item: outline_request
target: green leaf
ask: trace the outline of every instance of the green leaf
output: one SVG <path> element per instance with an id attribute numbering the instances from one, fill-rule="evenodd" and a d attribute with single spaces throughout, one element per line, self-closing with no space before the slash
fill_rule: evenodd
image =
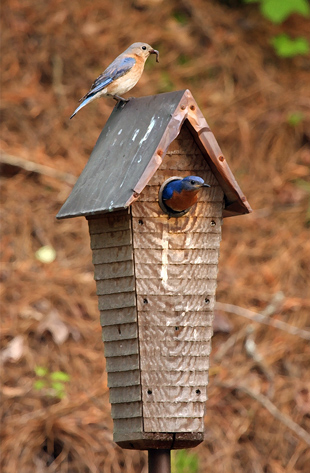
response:
<path id="1" fill-rule="evenodd" d="M 307 0 L 261 0 L 260 8 L 263 15 L 267 18 L 274 23 L 278 24 L 284 21 L 293 13 L 298 13 L 305 17 L 309 16 L 310 12 L 310 7 Z"/>
<path id="2" fill-rule="evenodd" d="M 160 92 L 169 92 L 173 90 L 174 89 L 174 85 L 172 81 L 168 72 L 163 71 L 161 74 L 159 86 L 160 90 Z"/>
<path id="3" fill-rule="evenodd" d="M 48 369 L 44 367 L 38 366 L 34 369 L 36 375 L 40 377 L 43 377 L 47 375 L 48 371 Z"/>
<path id="4" fill-rule="evenodd" d="M 52 388 L 56 391 L 64 391 L 64 387 L 63 383 L 59 382 L 53 382 L 51 385 Z"/>
<path id="5" fill-rule="evenodd" d="M 304 116 L 302 112 L 298 111 L 296 112 L 295 112 L 288 114 L 287 118 L 287 122 L 292 126 L 294 127 L 298 125 L 304 118 Z"/>
<path id="6" fill-rule="evenodd" d="M 180 11 L 175 11 L 173 15 L 176 21 L 182 25 L 186 25 L 188 22 L 188 17 L 184 12 Z"/>
<path id="7" fill-rule="evenodd" d="M 310 194 L 310 182 L 306 181 L 303 179 L 299 179 L 295 180 L 295 185 L 299 188 Z"/>
<path id="8" fill-rule="evenodd" d="M 271 43 L 279 56 L 288 58 L 290 57 L 294 57 L 299 54 L 304 55 L 309 53 L 310 49 L 309 43 L 306 38 L 300 37 L 292 39 L 286 34 L 281 34 L 276 36 L 271 39 Z"/>
<path id="9" fill-rule="evenodd" d="M 61 371 L 57 371 L 50 374 L 50 377 L 52 381 L 57 381 L 68 382 L 70 379 L 70 375 L 69 375 L 66 373 Z"/>
<path id="10" fill-rule="evenodd" d="M 34 389 L 39 390 L 44 389 L 42 388 L 46 387 L 46 382 L 43 380 L 39 380 L 35 381 L 33 385 Z"/>
<path id="11" fill-rule="evenodd" d="M 172 473 L 198 473 L 199 464 L 197 454 L 188 452 L 187 450 L 179 450 L 174 453 L 172 460 Z"/>

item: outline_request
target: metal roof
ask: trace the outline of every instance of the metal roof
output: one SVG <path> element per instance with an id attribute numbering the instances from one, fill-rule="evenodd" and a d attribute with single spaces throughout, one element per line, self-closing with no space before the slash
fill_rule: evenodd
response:
<path id="1" fill-rule="evenodd" d="M 100 135 L 91 155 L 85 167 L 68 198 L 56 216 L 58 219 L 80 216 L 89 216 L 125 208 L 136 200 L 160 165 L 170 144 L 178 135 L 185 120 L 188 120 L 193 137 L 204 155 L 223 190 L 225 197 L 224 217 L 243 214 L 251 212 L 251 208 L 237 183 L 221 151 L 215 138 L 189 90 L 180 91 L 132 99 L 128 102 L 117 104 Z"/>

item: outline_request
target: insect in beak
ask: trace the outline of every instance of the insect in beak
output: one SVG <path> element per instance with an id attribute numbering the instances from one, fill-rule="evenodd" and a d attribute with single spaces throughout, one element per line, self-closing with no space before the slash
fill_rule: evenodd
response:
<path id="1" fill-rule="evenodd" d="M 153 49 L 151 49 L 150 52 L 150 54 L 156 54 L 156 62 L 159 63 L 159 52 L 157 50 Z"/>

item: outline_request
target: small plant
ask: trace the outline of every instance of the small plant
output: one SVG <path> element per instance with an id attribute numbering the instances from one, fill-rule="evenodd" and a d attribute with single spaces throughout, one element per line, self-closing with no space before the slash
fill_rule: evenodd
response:
<path id="1" fill-rule="evenodd" d="M 244 0 L 245 3 L 259 3 L 260 10 L 263 16 L 273 23 L 280 24 L 284 22 L 291 14 L 296 13 L 308 18 L 310 14 L 310 8 L 308 0 Z M 277 54 L 281 57 L 293 57 L 297 55 L 305 55 L 309 53 L 310 49 L 310 45 L 305 37 L 290 38 L 287 34 L 283 33 L 271 38 L 271 42 Z"/>
<path id="2" fill-rule="evenodd" d="M 304 117 L 303 113 L 299 111 L 297 111 L 295 112 L 289 113 L 287 116 L 287 123 L 293 127 L 297 127 L 296 126 L 303 121 Z"/>
<path id="3" fill-rule="evenodd" d="M 190 452 L 186 450 L 178 450 L 173 452 L 172 457 L 172 473 L 198 473 L 198 469 L 199 465 L 198 458 L 197 454 Z"/>
<path id="4" fill-rule="evenodd" d="M 37 390 L 42 391 L 47 395 L 51 397 L 56 397 L 60 399 L 64 398 L 66 394 L 66 387 L 65 383 L 69 382 L 70 377 L 67 373 L 60 371 L 50 372 L 46 367 L 37 366 L 35 369 L 35 373 L 38 379 L 34 383 L 33 387 Z"/>

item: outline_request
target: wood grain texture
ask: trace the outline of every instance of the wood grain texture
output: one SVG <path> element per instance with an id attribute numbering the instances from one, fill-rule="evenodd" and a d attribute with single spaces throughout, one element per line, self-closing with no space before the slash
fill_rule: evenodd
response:
<path id="1" fill-rule="evenodd" d="M 156 340 L 150 340 L 144 341 L 140 336 L 140 355 L 146 357 L 155 357 L 159 361 L 165 365 L 165 359 L 168 358 L 176 357 L 182 361 L 185 367 L 187 360 L 191 357 L 197 358 L 198 357 L 205 357 L 211 354 L 211 344 L 204 341 L 203 342 L 197 341 L 185 341 L 171 340 L 166 338 L 164 343 L 160 343 Z"/>
<path id="2" fill-rule="evenodd" d="M 132 434 L 134 432 L 143 432 L 143 422 L 142 417 L 135 417 L 137 418 L 123 419 L 115 419 L 113 420 L 114 430 L 114 434 L 119 433 L 122 435 L 128 433 Z"/>
<path id="3" fill-rule="evenodd" d="M 210 233 L 206 234 L 196 233 L 170 233 L 167 238 L 168 244 L 168 249 L 209 249 L 220 248 L 221 233 Z M 147 248 L 158 249 L 163 249 L 163 233 L 148 233 L 134 234 L 134 249 L 140 248 L 143 249 Z"/>
<path id="4" fill-rule="evenodd" d="M 106 341 L 104 344 L 104 353 L 106 358 L 111 357 L 119 357 L 136 354 L 139 354 L 138 343 L 137 337 L 134 339 L 119 340 L 111 341 Z"/>
<path id="5" fill-rule="evenodd" d="M 133 292 L 122 293 L 121 297 L 119 294 L 98 295 L 98 300 L 99 310 L 108 310 L 121 308 L 128 307 L 135 307 L 136 303 L 135 293 Z"/>
<path id="6" fill-rule="evenodd" d="M 196 281 L 201 279 L 204 280 L 215 279 L 217 278 L 218 266 L 215 264 L 201 264 L 197 265 L 181 264 L 169 264 L 165 273 L 169 281 L 177 278 L 180 280 L 187 279 L 192 279 Z M 148 279 L 161 278 L 162 272 L 162 264 L 135 264 L 135 270 L 137 279 Z M 198 283 L 201 284 L 202 280 Z"/>
<path id="7" fill-rule="evenodd" d="M 193 417 L 183 418 L 144 418 L 144 431 L 147 432 L 204 432 L 204 427 L 203 416 L 197 418 Z"/>
<path id="8" fill-rule="evenodd" d="M 196 173 L 192 170 L 183 171 L 185 170 L 165 169 L 164 170 L 160 167 L 150 180 L 148 184 L 150 186 L 161 186 L 165 180 L 171 177 L 177 176 L 183 178 L 189 175 L 195 174 Z M 212 171 L 204 170 L 203 171 L 199 171 L 198 175 L 203 178 L 205 182 L 212 186 L 217 186 L 219 185 Z M 143 191 L 144 195 L 147 191 Z"/>
<path id="9" fill-rule="evenodd" d="M 120 372 L 129 371 L 140 370 L 140 360 L 139 355 L 129 355 L 125 357 L 123 356 L 106 358 L 106 369 L 108 373 L 108 384 L 109 382 L 109 373 L 112 372 L 118 373 Z"/>
<path id="10" fill-rule="evenodd" d="M 134 276 L 133 260 L 128 260 L 130 261 L 113 262 L 113 264 L 109 263 L 103 264 L 98 264 L 94 265 L 94 276 L 95 280 L 106 279 L 111 279 L 130 276 Z"/>
<path id="11" fill-rule="evenodd" d="M 171 296 L 168 295 L 154 296 L 146 294 L 137 296 L 137 305 L 138 311 L 166 312 L 177 311 L 175 312 L 200 311 L 213 311 L 215 302 L 215 297 L 206 292 L 203 296 L 188 295 L 188 296 L 177 295 Z"/>
<path id="12" fill-rule="evenodd" d="M 198 217 L 202 215 L 206 217 L 222 217 L 223 209 L 223 203 L 221 202 L 210 203 L 207 205 L 203 202 L 197 202 L 190 210 L 185 216 L 196 216 Z M 141 202 L 137 201 L 133 207 L 132 205 L 132 213 L 134 217 L 142 218 L 145 217 L 161 217 L 166 215 L 159 206 L 158 202 Z"/>
<path id="13" fill-rule="evenodd" d="M 222 221 L 223 193 L 187 129 L 183 129 L 178 139 L 170 146 L 162 164 L 138 200 L 132 206 L 132 222 L 138 317 L 141 379 L 144 426 L 145 432 L 203 432 L 203 420 L 208 380 L 209 357 L 211 349 L 213 311 L 215 299 L 217 271 Z M 184 217 L 168 219 L 158 206 L 158 187 L 169 177 L 177 175 L 182 177 L 189 174 L 198 175 L 205 179 L 213 187 L 202 190 L 198 203 Z"/>
<path id="14" fill-rule="evenodd" d="M 162 164 L 160 166 L 162 170 L 166 169 L 180 171 L 188 171 L 190 175 L 193 169 L 195 169 L 196 173 L 203 171 L 210 171 L 210 168 L 206 160 L 199 160 L 199 149 L 197 153 L 192 155 L 179 153 L 177 148 L 176 150 L 171 150 L 165 157 L 169 159 L 164 159 Z"/>
<path id="15" fill-rule="evenodd" d="M 136 309 L 134 306 L 131 307 L 120 308 L 112 310 L 110 309 L 100 311 L 100 321 L 102 326 L 106 326 L 131 323 L 137 321 L 137 314 Z"/>
<path id="16" fill-rule="evenodd" d="M 130 324 L 122 323 L 113 325 L 103 326 L 102 334 L 102 338 L 104 342 L 121 340 L 130 339 L 137 339 L 138 335 L 137 328 L 137 323 L 135 322 Z"/>
<path id="17" fill-rule="evenodd" d="M 212 336 L 213 332 L 213 328 L 208 326 L 181 326 L 177 325 L 173 326 L 161 326 L 153 324 L 144 324 L 140 323 L 139 328 L 140 336 L 146 344 L 148 341 L 159 340 L 164 340 L 164 344 L 166 339 L 170 340 L 170 341 L 205 342 L 210 340 Z M 160 347 L 161 343 L 158 344 Z"/>
<path id="18" fill-rule="evenodd" d="M 141 381 L 141 373 L 139 369 L 134 369 L 136 370 L 124 371 L 113 372 L 111 371 L 109 372 L 108 381 L 108 387 L 119 387 L 135 385 L 140 385 Z"/>
<path id="19" fill-rule="evenodd" d="M 180 445 L 187 446 L 200 442 L 202 438 L 212 332 L 212 325 L 222 221 L 223 201 L 223 192 L 187 128 L 183 127 L 178 139 L 170 146 L 162 164 L 136 202 L 132 204 L 130 211 L 115 212 L 89 221 L 99 307 L 103 332 L 104 348 L 114 423 L 114 436 L 120 444 L 132 446 L 130 439 L 140 448 L 157 441 L 151 435 L 159 435 L 158 442 L 170 443 L 170 437 L 161 437 L 172 433 L 186 435 L 179 440 Z M 211 185 L 210 189 L 202 189 L 197 204 L 183 217 L 169 219 L 158 206 L 158 193 L 160 185 L 170 176 L 198 175 Z"/>
<path id="20" fill-rule="evenodd" d="M 130 216 L 127 209 L 126 210 L 122 210 L 108 214 L 104 214 L 99 217 L 88 217 L 89 230 L 90 234 L 102 233 L 114 231 L 125 230 L 131 227 L 130 220 L 131 222 Z"/>
<path id="21" fill-rule="evenodd" d="M 208 379 L 209 362 L 207 362 L 202 371 L 196 370 L 184 370 L 180 371 L 168 370 L 170 371 L 157 369 L 153 370 L 141 370 L 141 380 L 142 384 L 146 387 L 159 386 L 170 386 L 176 387 L 178 386 L 187 387 L 194 386 L 196 391 L 202 379 Z M 194 399 L 197 400 L 197 397 Z"/>
<path id="22" fill-rule="evenodd" d="M 204 432 L 185 432 L 170 434 L 172 433 L 146 432 L 134 432 L 130 433 L 120 432 L 114 432 L 113 439 L 121 448 L 143 450 L 158 448 L 165 449 L 177 449 L 192 448 L 200 444 L 204 439 Z"/>
<path id="23" fill-rule="evenodd" d="M 143 414 L 144 418 L 184 418 L 199 417 L 203 417 L 205 412 L 205 402 L 190 402 L 187 400 L 184 402 L 165 402 L 165 406 L 161 405 L 164 403 L 144 402 L 143 405 Z"/>
<path id="24" fill-rule="evenodd" d="M 118 231 L 101 233 L 95 234 L 91 234 L 91 249 L 109 248 L 114 247 L 119 247 L 129 245 L 131 245 L 131 240 L 132 236 L 131 232 L 128 228 L 127 230 L 122 230 Z"/>
<path id="25" fill-rule="evenodd" d="M 138 417 L 142 418 L 142 402 L 128 402 L 130 403 L 126 403 L 112 404 L 111 410 L 111 414 L 113 419 L 129 419 Z"/>
<path id="26" fill-rule="evenodd" d="M 187 249 L 175 250 L 167 252 L 167 264 L 184 264 L 188 265 L 203 264 L 217 264 L 219 256 L 218 248 L 216 249 Z M 139 249 L 139 251 L 135 251 L 135 263 L 142 264 L 146 261 L 153 264 L 162 264 L 162 259 L 163 249 L 150 249 Z"/>
<path id="27" fill-rule="evenodd" d="M 98 264 L 107 263 L 122 262 L 132 260 L 133 256 L 132 245 L 116 247 L 101 249 L 97 249 L 92 251 L 92 261 L 94 265 Z"/>
<path id="28" fill-rule="evenodd" d="M 130 277 L 125 277 L 105 279 L 97 280 L 97 285 L 96 283 L 97 289 L 97 295 L 104 295 L 121 293 L 134 292 L 135 290 L 135 280 L 134 276 L 128 276 Z"/>
<path id="29" fill-rule="evenodd" d="M 144 325 L 149 326 L 155 325 L 160 327 L 161 325 L 165 324 L 166 327 L 171 327 L 175 328 L 176 326 L 181 327 L 193 328 L 200 327 L 208 327 L 212 328 L 213 319 L 213 315 L 212 311 L 207 312 L 205 311 L 165 311 L 156 311 L 152 312 L 148 311 L 139 311 L 139 327 Z"/>
<path id="30" fill-rule="evenodd" d="M 138 333 L 133 256 L 131 218 L 127 211 L 111 213 L 100 218 L 89 220 L 89 227 L 90 231 L 98 299 L 102 329 L 102 338 L 104 342 L 104 351 L 108 376 L 108 384 L 110 391 L 111 413 L 115 422 L 123 422 L 124 427 L 129 432 L 136 430 L 142 433 L 142 410 L 139 361 Z M 114 431 L 118 426 L 114 424 Z"/>
<path id="31" fill-rule="evenodd" d="M 193 217 L 189 219 L 175 218 L 170 218 L 168 221 L 167 217 L 150 217 L 138 218 L 134 217 L 132 220 L 133 230 L 136 233 L 158 233 L 156 232 L 162 233 L 164 229 L 168 234 L 173 233 L 221 233 L 222 218 L 216 217 Z"/>
<path id="32" fill-rule="evenodd" d="M 142 399 L 141 387 L 138 384 L 137 386 L 133 385 L 134 386 L 115 387 L 111 387 L 109 391 L 109 395 L 111 404 L 125 403 L 141 401 Z"/>
<path id="33" fill-rule="evenodd" d="M 206 294 L 211 295 L 215 295 L 217 282 L 216 280 L 203 280 L 198 284 L 194 279 L 172 278 L 168 278 L 167 281 L 160 278 L 136 278 L 136 289 L 137 295 L 175 295 L 182 294 L 186 296 L 189 295 L 202 295 Z"/>
<path id="34" fill-rule="evenodd" d="M 159 356 L 155 359 L 151 356 L 140 356 L 140 366 L 141 370 L 150 371 L 160 370 L 159 369 L 167 371 L 181 371 L 179 372 L 188 371 L 186 372 L 195 371 L 199 371 L 203 372 L 201 375 L 200 384 L 206 383 L 207 385 L 208 379 L 206 372 L 206 370 L 209 365 L 209 355 L 205 356 L 192 356 L 187 358 L 174 356 Z"/>
<path id="35" fill-rule="evenodd" d="M 209 188 L 203 188 L 199 191 L 198 198 L 198 202 L 209 202 L 209 203 L 217 201 L 218 202 L 222 202 L 223 198 L 223 194 L 222 189 L 218 186 L 214 186 Z M 148 186 L 146 190 L 142 192 L 139 198 L 139 202 L 157 202 L 160 188 L 159 184 L 155 186 Z"/>

